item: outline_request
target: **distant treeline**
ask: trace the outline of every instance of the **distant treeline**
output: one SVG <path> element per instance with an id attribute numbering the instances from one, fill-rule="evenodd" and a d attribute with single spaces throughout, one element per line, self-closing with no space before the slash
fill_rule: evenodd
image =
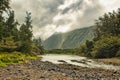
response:
<path id="1" fill-rule="evenodd" d="M 53 49 L 51 50 L 45 50 L 45 53 L 48 54 L 75 54 L 76 53 L 76 49 Z"/>

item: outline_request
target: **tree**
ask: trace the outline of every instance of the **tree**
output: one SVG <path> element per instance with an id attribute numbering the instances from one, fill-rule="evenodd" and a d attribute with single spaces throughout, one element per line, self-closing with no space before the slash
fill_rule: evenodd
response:
<path id="1" fill-rule="evenodd" d="M 3 16 L 3 12 L 5 12 L 10 8 L 9 3 L 10 0 L 0 0 L 0 41 L 2 41 L 3 37 L 4 34 L 2 33 L 4 32 L 5 20 Z"/>
<path id="2" fill-rule="evenodd" d="M 110 12 L 107 14 L 105 13 L 103 17 L 99 17 L 98 21 L 97 19 L 96 21 L 96 25 L 97 29 L 96 27 L 95 39 L 98 40 L 104 37 L 109 36 L 116 36 L 120 35 L 120 7 L 117 12 L 113 11 L 114 12 Z"/>
<path id="3" fill-rule="evenodd" d="M 93 44 L 93 42 L 88 40 L 86 42 L 87 53 L 86 51 L 86 56 L 89 56 L 90 58 L 92 49 L 94 47 Z"/>
<path id="4" fill-rule="evenodd" d="M 96 21 L 96 26 L 97 28 L 96 27 L 95 38 L 93 39 L 94 41 L 94 46 L 92 50 L 91 55 L 96 58 L 107 58 L 111 57 L 120 56 L 120 9 L 119 7 L 118 11 L 109 12 L 108 14 L 105 13 L 103 17 L 101 17 L 97 20 Z"/>
<path id="5" fill-rule="evenodd" d="M 4 11 L 8 11 L 6 10 L 10 8 L 9 4 L 10 0 L 0 0 L 0 14 L 4 13 L 2 12 Z"/>
<path id="6" fill-rule="evenodd" d="M 1 42 L 3 38 L 4 26 L 4 21 L 2 20 L 0 20 L 0 42 Z"/>
<path id="7" fill-rule="evenodd" d="M 99 58 L 109 58 L 117 56 L 119 53 L 118 52 L 120 48 L 120 38 L 119 37 L 111 36 L 112 37 L 107 37 L 99 40 L 94 43 L 94 48 L 93 48 L 91 53 L 92 55 L 92 57 Z"/>
<path id="8" fill-rule="evenodd" d="M 42 44 L 41 38 L 40 37 L 36 39 L 33 39 L 34 49 L 35 52 L 41 54 L 45 53 L 44 52 L 44 50 Z"/>
<path id="9" fill-rule="evenodd" d="M 31 23 L 32 23 L 31 17 L 31 13 L 26 12 L 26 16 L 27 15 L 25 19 L 25 23 L 21 25 L 23 26 L 20 27 L 20 34 L 21 36 L 20 37 L 22 41 L 29 40 L 31 41 L 32 39 L 33 34 L 32 33 L 32 27 Z"/>
<path id="10" fill-rule="evenodd" d="M 1 28 L 0 37 L 1 42 L 0 43 L 0 48 L 1 50 L 0 51 L 3 51 L 1 52 L 6 51 L 6 52 L 15 51 L 16 50 L 18 46 L 17 47 L 17 42 L 16 41 L 19 35 L 17 34 L 18 32 L 17 26 L 17 22 L 15 22 L 14 17 L 14 11 L 9 10 L 8 14 L 8 18 L 4 20 L 3 19 L 3 23 L 2 21 L 0 27 Z"/>
<path id="11" fill-rule="evenodd" d="M 19 32 L 17 28 L 18 24 L 18 23 L 19 22 L 15 21 L 14 17 L 15 19 L 14 11 L 13 10 L 9 10 L 8 15 L 8 17 L 6 21 L 5 31 L 4 29 L 6 36 L 6 37 L 13 36 L 15 41 L 18 40 L 19 35 L 18 32 Z"/>
<path id="12" fill-rule="evenodd" d="M 115 11 L 107 13 L 105 13 L 101 18 L 100 16 L 98 20 L 96 20 L 95 26 L 97 27 L 95 31 L 95 36 L 93 40 L 94 41 L 89 41 L 87 40 L 84 46 L 81 46 L 80 49 L 81 53 L 83 53 L 89 57 L 89 55 L 90 55 L 95 58 L 109 58 L 117 56 L 120 56 L 120 9 L 119 7 L 118 11 L 115 12 Z"/>
<path id="13" fill-rule="evenodd" d="M 32 27 L 31 23 L 32 23 L 31 17 L 31 13 L 27 12 L 26 11 L 26 15 L 27 15 L 25 19 L 25 23 L 21 25 L 23 26 L 20 27 L 20 34 L 21 46 L 21 50 L 22 52 L 31 53 L 32 43 L 32 35 L 33 37 L 32 31 Z"/>

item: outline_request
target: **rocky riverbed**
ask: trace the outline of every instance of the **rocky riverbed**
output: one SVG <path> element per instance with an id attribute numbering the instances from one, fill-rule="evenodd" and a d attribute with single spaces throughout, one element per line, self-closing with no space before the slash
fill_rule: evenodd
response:
<path id="1" fill-rule="evenodd" d="M 46 61 L 44 62 L 40 60 L 42 59 L 39 59 L 35 60 L 30 60 L 30 62 L 26 64 L 22 64 L 10 65 L 7 67 L 0 67 L 0 80 L 120 80 L 120 70 L 108 70 L 97 68 L 92 68 L 82 67 L 70 64 L 65 63 L 63 64 L 54 64 L 50 62 Z"/>

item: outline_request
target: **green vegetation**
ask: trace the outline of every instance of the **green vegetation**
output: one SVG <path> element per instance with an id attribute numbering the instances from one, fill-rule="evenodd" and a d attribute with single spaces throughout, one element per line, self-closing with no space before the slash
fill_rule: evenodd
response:
<path id="1" fill-rule="evenodd" d="M 45 53 L 48 54 L 75 54 L 76 53 L 76 49 L 53 49 L 51 50 L 45 50 Z"/>
<path id="2" fill-rule="evenodd" d="M 15 14 L 14 12 L 9 5 L 10 0 L 0 0 L 0 66 L 4 66 L 8 64 L 20 63 L 26 61 L 25 59 L 27 58 L 31 59 L 32 57 L 36 57 L 36 52 L 40 54 L 44 53 L 43 52 L 43 46 L 42 48 L 41 43 L 38 43 L 34 42 L 32 38 L 33 38 L 32 27 L 33 27 L 32 25 L 31 14 L 30 12 L 26 12 L 26 15 L 25 20 L 23 24 L 19 24 L 19 22 L 15 20 Z M 8 17 L 3 16 L 5 13 Z"/>
<path id="3" fill-rule="evenodd" d="M 43 49 L 41 38 L 36 38 L 38 39 L 33 39 L 33 44 L 34 42 L 33 47 L 33 52 L 37 53 L 38 54 L 43 54 L 44 52 L 44 47 Z"/>
<path id="4" fill-rule="evenodd" d="M 37 59 L 37 56 L 35 55 L 28 55 L 24 53 L 16 52 L 9 53 L 7 52 L 0 52 L 0 66 L 5 66 L 11 64 L 25 63 L 29 62 L 28 61 L 28 59 Z"/>
<path id="5" fill-rule="evenodd" d="M 106 13 L 103 17 L 100 17 L 97 21 L 96 19 L 96 23 L 95 26 L 97 27 L 95 31 L 95 36 L 93 40 L 94 41 L 88 41 L 87 39 L 86 43 L 78 48 L 79 51 L 78 54 L 84 54 L 86 56 L 97 58 L 107 58 L 116 57 L 120 57 L 120 10 L 119 8 L 117 12 L 113 11 L 112 14 L 110 11 L 107 15 Z"/>
<path id="6" fill-rule="evenodd" d="M 106 58 L 109 57 L 107 58 L 118 56 L 120 55 L 117 54 L 120 48 L 120 38 L 118 37 L 110 36 L 112 37 L 107 37 L 95 42 L 93 50 L 91 53 L 93 57 L 100 58 Z"/>

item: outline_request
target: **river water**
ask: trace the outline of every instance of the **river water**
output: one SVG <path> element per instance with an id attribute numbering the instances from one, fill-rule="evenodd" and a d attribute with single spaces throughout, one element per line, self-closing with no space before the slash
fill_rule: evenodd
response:
<path id="1" fill-rule="evenodd" d="M 56 54 L 47 54 L 45 55 L 41 55 L 42 57 L 41 61 L 42 60 L 43 61 L 47 61 L 51 62 L 55 64 L 63 64 L 61 63 L 71 64 L 83 67 L 95 68 L 110 69 L 116 70 L 120 70 L 120 66 L 109 65 L 102 63 L 94 61 L 91 59 L 87 59 L 89 58 L 74 55 L 70 55 Z"/>

